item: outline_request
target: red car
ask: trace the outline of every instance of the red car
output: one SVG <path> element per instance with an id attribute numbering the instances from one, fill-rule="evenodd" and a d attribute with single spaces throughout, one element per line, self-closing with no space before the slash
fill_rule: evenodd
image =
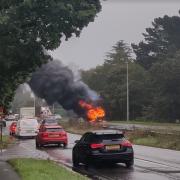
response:
<path id="1" fill-rule="evenodd" d="M 39 148 L 37 147 L 42 147 L 43 145 L 52 144 L 58 144 L 58 146 L 63 145 L 64 149 L 66 147 L 68 142 L 67 138 L 67 134 L 63 129 L 61 126 L 57 125 L 43 125 L 45 126 L 41 126 L 38 133 L 36 137 L 36 147 Z"/>
<path id="2" fill-rule="evenodd" d="M 14 135 L 16 130 L 17 122 L 12 122 L 9 128 L 9 133 L 10 135 Z"/>

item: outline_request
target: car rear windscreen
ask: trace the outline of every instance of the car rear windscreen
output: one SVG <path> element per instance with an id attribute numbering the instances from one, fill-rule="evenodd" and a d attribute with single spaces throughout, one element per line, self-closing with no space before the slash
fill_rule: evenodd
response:
<path id="1" fill-rule="evenodd" d="M 32 120 L 28 120 L 26 121 L 22 121 L 20 122 L 21 126 L 37 126 L 38 122 L 37 124 L 37 121 Z"/>
<path id="2" fill-rule="evenodd" d="M 94 135 L 91 141 L 94 142 L 101 142 L 105 140 L 120 140 L 124 138 L 124 135 L 122 134 L 103 134 L 99 135 Z"/>
<path id="3" fill-rule="evenodd" d="M 64 130 L 61 128 L 46 128 L 46 132 L 60 132 Z"/>
<path id="4" fill-rule="evenodd" d="M 52 124 L 57 123 L 57 120 L 53 119 L 52 119 L 47 119 L 43 121 L 43 124 L 49 124 L 54 123 Z"/>

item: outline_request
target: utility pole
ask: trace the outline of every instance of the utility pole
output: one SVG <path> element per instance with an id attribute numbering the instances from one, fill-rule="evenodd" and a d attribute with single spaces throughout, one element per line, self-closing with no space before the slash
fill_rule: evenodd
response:
<path id="1" fill-rule="evenodd" d="M 128 64 L 128 59 L 126 62 L 127 66 L 127 77 L 126 75 L 127 79 L 127 121 L 129 121 L 129 72 L 128 71 L 129 71 L 128 67 L 129 69 Z"/>

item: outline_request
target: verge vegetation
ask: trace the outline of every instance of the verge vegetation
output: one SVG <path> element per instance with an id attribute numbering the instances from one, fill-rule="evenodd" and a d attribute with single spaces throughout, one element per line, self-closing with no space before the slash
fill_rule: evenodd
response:
<path id="1" fill-rule="evenodd" d="M 137 129 L 130 131 L 125 131 L 125 136 L 134 144 L 138 145 L 142 145 L 154 147 L 170 149 L 175 150 L 180 150 L 180 132 L 176 131 L 171 131 L 170 132 L 169 127 L 166 123 L 166 125 L 161 124 L 163 125 L 160 127 L 165 128 L 161 131 L 158 129 L 153 130 L 153 131 L 149 129 L 143 129 L 143 126 L 141 129 Z M 77 122 L 76 120 L 76 123 L 72 123 L 64 122 L 61 124 L 68 132 L 78 134 L 82 134 L 88 131 L 100 129 L 102 129 L 104 128 L 97 125 L 96 126 L 88 125 L 87 123 Z"/>
<path id="2" fill-rule="evenodd" d="M 63 167 L 58 165 L 51 161 L 47 160 L 40 160 L 24 158 L 20 158 L 22 159 L 12 159 L 8 161 L 14 168 L 23 180 L 32 180 L 36 179 L 41 180 L 80 180 L 85 180 L 89 178 L 87 178 L 81 175 L 74 172 L 72 172 Z"/>

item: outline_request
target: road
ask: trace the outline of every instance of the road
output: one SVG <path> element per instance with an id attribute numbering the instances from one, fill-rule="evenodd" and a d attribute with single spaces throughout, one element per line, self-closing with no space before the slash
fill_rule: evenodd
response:
<path id="1" fill-rule="evenodd" d="M 115 166 L 109 165 L 93 166 L 86 168 L 83 166 L 75 170 L 83 174 L 89 175 L 93 179 L 105 179 L 112 180 L 110 179 L 119 180 L 166 180 L 170 179 L 175 180 L 180 180 L 180 151 L 176 151 L 164 149 L 148 147 L 144 146 L 134 145 L 135 157 L 135 164 L 133 168 L 129 169 L 126 168 L 125 165 L 121 164 L 113 165 Z M 72 149 L 75 140 L 80 139 L 81 135 L 72 134 L 68 134 L 69 143 L 67 149 L 60 148 L 55 146 L 49 147 L 45 147 L 39 150 L 35 149 L 35 143 L 34 139 L 22 140 L 17 140 L 17 145 L 12 147 L 8 153 L 8 151 L 4 153 L 4 157 L 13 157 L 20 156 L 39 158 L 45 158 L 45 159 L 49 158 L 58 162 L 62 163 L 71 168 L 72 168 Z"/>

